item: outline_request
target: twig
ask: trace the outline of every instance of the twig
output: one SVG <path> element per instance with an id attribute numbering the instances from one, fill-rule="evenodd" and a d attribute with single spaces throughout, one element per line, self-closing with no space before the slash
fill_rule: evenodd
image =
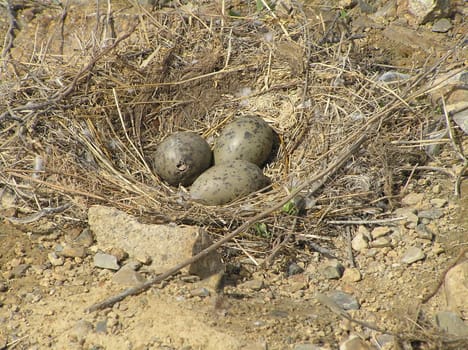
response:
<path id="1" fill-rule="evenodd" d="M 292 235 L 292 232 L 294 232 L 296 228 L 297 221 L 297 217 L 295 217 L 291 228 L 285 238 L 275 247 L 274 248 L 270 254 L 265 260 L 264 262 L 265 266 L 271 266 L 271 265 L 281 249 L 288 243 Z"/>
<path id="2" fill-rule="evenodd" d="M 56 103 L 64 99 L 73 92 L 78 82 L 83 76 L 85 73 L 89 73 L 93 68 L 96 63 L 104 56 L 110 52 L 122 41 L 129 37 L 137 27 L 138 23 L 136 23 L 129 31 L 125 33 L 120 37 L 111 45 L 102 50 L 101 52 L 91 59 L 89 63 L 78 72 L 75 76 L 73 80 L 68 86 L 61 90 L 56 92 L 52 97 L 43 102 L 35 103 L 29 102 L 21 106 L 16 107 L 6 111 L 0 114 L 0 122 L 5 119 L 9 118 L 10 116 L 14 117 L 11 113 L 17 112 L 34 110 L 38 110 L 46 107 L 54 103 Z"/>
<path id="3" fill-rule="evenodd" d="M 16 14 L 11 1 L 7 0 L 3 5 L 6 9 L 9 25 L 9 27 L 6 33 L 2 53 L 2 58 L 4 59 L 10 56 L 10 51 L 13 46 L 14 39 L 15 37 L 14 30 L 18 28 L 17 22 L 15 16 Z"/>
<path id="4" fill-rule="evenodd" d="M 403 216 L 401 217 L 384 219 L 376 220 L 329 220 L 325 222 L 329 224 L 348 225 L 363 225 L 382 224 L 391 222 L 400 221 L 406 219 L 406 218 L 407 217 Z"/>
<path id="5" fill-rule="evenodd" d="M 257 222 L 280 208 L 292 199 L 303 190 L 307 188 L 312 184 L 325 177 L 343 166 L 346 162 L 360 147 L 367 138 L 366 133 L 356 141 L 329 166 L 324 170 L 298 187 L 282 200 L 246 221 L 240 226 L 229 234 L 217 242 L 213 244 L 196 255 L 171 268 L 162 274 L 139 286 L 127 289 L 119 294 L 91 306 L 84 311 L 91 312 L 109 307 L 131 295 L 137 295 L 147 290 L 152 286 L 175 274 L 183 268 L 197 261 L 218 249 L 223 245 L 231 240 Z"/>
<path id="6" fill-rule="evenodd" d="M 346 233 L 347 247 L 348 259 L 351 266 L 351 267 L 355 268 L 356 267 L 356 263 L 354 258 L 352 246 L 352 238 L 351 231 L 349 227 L 346 227 L 345 232 Z"/>
<path id="7" fill-rule="evenodd" d="M 62 212 L 69 208 L 73 204 L 69 203 L 67 203 L 63 205 L 58 207 L 50 207 L 44 208 L 41 210 L 31 215 L 22 218 L 6 217 L 6 219 L 15 224 L 28 224 L 38 220 L 44 216 L 48 215 Z"/>

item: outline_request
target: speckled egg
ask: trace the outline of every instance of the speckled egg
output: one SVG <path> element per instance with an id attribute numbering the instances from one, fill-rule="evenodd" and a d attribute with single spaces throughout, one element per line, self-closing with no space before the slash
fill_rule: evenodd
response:
<path id="1" fill-rule="evenodd" d="M 190 132 L 177 132 L 170 135 L 158 145 L 154 157 L 154 171 L 164 180 L 168 183 L 175 186 L 179 185 L 188 186 L 204 171 L 212 164 L 212 152 L 207 142 L 200 135 Z"/>
<path id="2" fill-rule="evenodd" d="M 215 164 L 220 164 L 226 162 L 230 162 L 236 159 L 244 160 L 262 166 L 271 154 L 274 136 L 272 128 L 261 118 L 253 116 L 239 118 L 227 125 L 222 131 L 216 141 L 213 152 Z"/>
<path id="3" fill-rule="evenodd" d="M 268 185 L 269 179 L 263 174 L 261 169 L 256 164 L 241 160 L 235 160 L 229 163 L 224 163 L 213 166 L 206 171 L 197 178 L 191 187 L 190 191 L 192 200 L 208 205 L 220 205 L 228 203 L 236 199 L 256 191 Z"/>

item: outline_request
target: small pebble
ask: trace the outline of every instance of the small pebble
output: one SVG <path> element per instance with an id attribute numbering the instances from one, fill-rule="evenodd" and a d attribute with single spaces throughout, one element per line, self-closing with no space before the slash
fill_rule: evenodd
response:
<path id="1" fill-rule="evenodd" d="M 323 265 L 321 269 L 321 273 L 325 278 L 330 279 L 340 279 L 342 276 L 344 271 L 344 267 L 340 262 L 335 259 L 332 259 L 323 264 Z"/>
<path id="2" fill-rule="evenodd" d="M 371 235 L 372 239 L 374 239 L 387 235 L 391 232 L 391 229 L 387 226 L 380 226 L 375 228 L 371 231 Z"/>
<path id="3" fill-rule="evenodd" d="M 201 288 L 197 288 L 190 291 L 190 295 L 195 296 L 202 297 L 206 297 L 210 296 L 210 292 L 207 288 L 203 287 L 199 287 Z"/>
<path id="4" fill-rule="evenodd" d="M 385 237 L 380 237 L 373 241 L 372 241 L 370 246 L 375 248 L 379 248 L 390 247 L 391 245 L 391 239 L 388 237 L 387 237 L 383 236 Z"/>
<path id="5" fill-rule="evenodd" d="M 354 251 L 362 251 L 368 248 L 369 246 L 368 242 L 368 238 L 362 233 L 358 232 L 352 240 L 351 244 Z"/>
<path id="6" fill-rule="evenodd" d="M 420 248 L 416 247 L 411 247 L 406 250 L 401 259 L 402 262 L 406 264 L 411 264 L 417 261 L 422 260 L 425 258 L 425 254 Z"/>
<path id="7" fill-rule="evenodd" d="M 342 281 L 347 282 L 357 282 L 361 280 L 362 278 L 361 272 L 356 268 L 346 268 L 344 272 L 342 277 Z"/>
<path id="8" fill-rule="evenodd" d="M 288 267 L 287 273 L 289 277 L 290 276 L 295 275 L 304 272 L 304 269 L 296 263 L 291 263 Z"/>
<path id="9" fill-rule="evenodd" d="M 94 242 L 94 238 L 89 228 L 85 228 L 74 240 L 73 242 L 86 248 L 89 248 Z"/>
<path id="10" fill-rule="evenodd" d="M 371 349 L 369 345 L 363 340 L 356 336 L 351 335 L 350 338 L 340 344 L 339 350 L 369 350 Z"/>
<path id="11" fill-rule="evenodd" d="M 99 252 L 95 254 L 94 259 L 94 266 L 100 268 L 114 270 L 118 270 L 119 268 L 118 260 L 115 256 Z"/>
<path id="12" fill-rule="evenodd" d="M 433 198 L 435 199 L 431 199 L 430 202 L 435 208 L 442 208 L 446 206 L 448 202 L 446 199 L 440 198 Z"/>
<path id="13" fill-rule="evenodd" d="M 435 21 L 432 27 L 432 30 L 433 32 L 444 33 L 448 32 L 453 27 L 449 19 L 445 18 L 442 18 Z"/>
<path id="14" fill-rule="evenodd" d="M 343 309 L 346 310 L 356 310 L 360 309 L 360 305 L 358 301 L 354 296 L 347 293 L 345 293 L 341 291 L 334 291 L 327 295 L 335 302 L 335 303 Z"/>
<path id="15" fill-rule="evenodd" d="M 264 288 L 264 281 L 262 280 L 251 280 L 241 284 L 241 287 L 255 291 L 259 291 Z"/>
<path id="16" fill-rule="evenodd" d="M 416 226 L 416 230 L 418 237 L 419 238 L 427 240 L 432 241 L 434 235 L 433 234 L 427 227 L 426 224 L 421 223 Z"/>
<path id="17" fill-rule="evenodd" d="M 409 194 L 402 198 L 402 204 L 408 206 L 413 206 L 419 204 L 424 198 L 424 194 L 422 193 L 416 193 L 412 192 L 414 193 L 409 193 Z"/>
<path id="18" fill-rule="evenodd" d="M 76 257 L 83 258 L 87 256 L 86 250 L 83 246 L 73 245 L 66 245 L 62 250 L 60 254 L 61 256 L 68 257 Z"/>
<path id="19" fill-rule="evenodd" d="M 138 286 L 146 282 L 146 280 L 143 275 L 129 267 L 124 266 L 112 276 L 112 282 L 122 285 L 127 286 Z"/>

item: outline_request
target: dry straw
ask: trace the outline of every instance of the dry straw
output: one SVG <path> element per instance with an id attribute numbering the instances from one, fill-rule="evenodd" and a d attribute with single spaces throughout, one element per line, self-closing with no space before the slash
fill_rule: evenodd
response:
<path id="1" fill-rule="evenodd" d="M 1 156 L 1 182 L 14 192 L 22 205 L 36 211 L 70 202 L 75 205 L 67 213 L 80 218 L 93 203 L 107 204 L 138 215 L 148 221 L 187 223 L 206 226 L 215 235 L 221 235 L 283 199 L 333 162 L 343 150 L 365 134 L 367 142 L 342 168 L 336 169 L 320 181 L 321 188 L 303 188 L 300 194 L 307 205 L 307 213 L 297 218 L 278 210 L 263 220 L 269 231 L 248 233 L 244 238 L 259 250 L 265 249 L 294 225 L 298 235 L 328 236 L 331 232 L 326 220 L 385 220 L 410 170 L 424 161 L 424 152 L 413 147 L 409 150 L 398 146 L 400 140 L 419 140 L 432 112 L 428 105 L 413 106 L 415 99 L 424 93 L 424 84 L 456 49 L 452 50 L 434 66 L 405 81 L 389 84 L 376 80 L 378 69 L 363 59 L 359 40 L 347 34 L 346 22 L 338 15 L 330 24 L 309 16 L 298 5 L 288 12 L 261 10 L 247 2 L 239 8 L 240 14 L 236 15 L 215 2 L 200 2 L 168 8 L 148 9 L 135 4 L 117 2 L 103 5 L 80 22 L 77 9 L 72 6 L 47 8 L 60 18 L 28 46 L 14 37 L 16 26 L 12 17 L 2 53 L 0 94 Z M 186 189 L 166 186 L 152 171 L 152 153 L 159 142 L 175 130 L 190 130 L 202 134 L 211 143 L 225 124 L 237 116 L 250 114 L 261 115 L 278 133 L 278 147 L 264 170 L 274 184 L 269 188 L 225 206 L 207 207 L 189 202 Z"/>

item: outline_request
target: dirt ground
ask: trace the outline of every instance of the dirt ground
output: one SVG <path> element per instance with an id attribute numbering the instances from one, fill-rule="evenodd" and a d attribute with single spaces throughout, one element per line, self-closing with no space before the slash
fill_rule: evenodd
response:
<path id="1" fill-rule="evenodd" d="M 223 248 L 226 266 L 225 284 L 221 294 L 211 290 L 206 281 L 194 281 L 186 276 L 177 275 L 139 295 L 127 298 L 108 309 L 87 314 L 86 309 L 95 303 L 121 292 L 125 287 L 112 281 L 113 271 L 94 267 L 93 257 L 98 247 L 91 244 L 85 257 L 68 257 L 55 266 L 51 261 L 51 253 L 78 236 L 87 225 L 85 216 L 66 212 L 44 217 L 30 223 L 16 223 L 6 218 L 24 215 L 20 205 L 11 198 L 6 186 L 1 186 L 0 238 L 0 349 L 309 349 L 337 349 L 353 334 L 363 341 L 355 349 L 399 349 L 397 342 L 406 349 L 444 348 L 434 325 L 434 314 L 447 308 L 443 285 L 426 303 L 421 301 L 437 287 L 445 270 L 468 245 L 468 182 L 461 181 L 461 197 L 454 196 L 455 179 L 439 169 L 460 170 L 460 161 L 451 143 L 446 142 L 437 156 L 423 164 L 431 168 L 418 173 L 400 185 L 392 213 L 404 206 L 419 211 L 438 209 L 441 215 L 424 219 L 432 237 L 423 237 L 414 226 L 399 222 L 385 222 L 380 225 L 353 224 L 333 226 L 337 233 L 317 243 L 327 243 L 328 250 L 344 265 L 345 273 L 341 278 L 329 278 L 322 272 L 331 259 L 327 253 L 316 251 L 298 240 L 287 245 L 286 253 L 281 251 L 271 266 L 255 266 L 246 254 L 237 254 L 229 261 L 231 246 Z M 463 16 L 455 11 L 450 17 L 453 26 L 447 34 L 431 31 L 432 20 L 425 24 L 414 24 L 415 20 L 401 13 L 382 15 L 380 22 L 358 6 L 354 12 L 350 11 L 348 27 L 355 35 L 364 35 L 365 39 L 356 43 L 360 48 L 362 70 L 377 66 L 394 68 L 403 72 L 434 63 L 458 43 L 467 28 Z M 18 2 L 18 26 L 11 54 L 18 61 L 45 48 L 35 46 L 32 38 L 47 34 L 60 11 L 48 8 L 49 2 Z M 70 24 L 64 34 L 70 41 L 62 49 L 64 57 L 73 53 L 79 40 L 72 41 L 71 37 L 92 38 L 93 25 L 88 23 L 95 10 L 94 3 L 71 1 L 72 6 L 66 19 Z M 350 241 L 360 226 L 366 226 L 369 231 L 384 226 L 392 233 L 384 245 L 374 237 L 375 246 L 350 253 Z M 346 312 L 357 323 L 349 320 L 316 296 L 340 290 L 356 298 L 360 306 Z M 338 9 L 323 6 L 320 1 L 304 1 L 304 10 L 320 17 L 333 19 Z M 410 247 L 419 247 L 424 253 L 424 259 L 404 264 L 401 259 Z M 114 4 L 124 3 L 117 12 L 118 16 L 132 16 L 139 13 L 138 7 L 119 1 Z M 8 24 L 6 10 L 0 7 L 0 31 L 7 34 Z M 293 55 L 286 55 L 285 64 L 301 75 Z M 404 197 L 420 194 L 419 201 L 404 203 Z M 49 47 L 61 46 L 54 33 L 48 43 Z M 125 22 L 116 22 L 116 31 L 125 30 Z M 153 274 L 143 267 L 141 273 L 149 279 Z M 417 27 L 417 39 L 407 33 Z M 288 271 L 291 266 L 300 267 L 299 273 Z M 462 145 L 468 147 L 466 136 L 461 135 Z M 455 60 L 447 64 L 459 67 L 461 63 Z M 232 1 L 232 11 L 238 10 L 237 2 Z M 382 11 L 384 6 L 378 1 L 375 8 Z M 231 82 L 231 87 L 242 83 Z M 293 254 L 296 249 L 304 252 Z"/>

